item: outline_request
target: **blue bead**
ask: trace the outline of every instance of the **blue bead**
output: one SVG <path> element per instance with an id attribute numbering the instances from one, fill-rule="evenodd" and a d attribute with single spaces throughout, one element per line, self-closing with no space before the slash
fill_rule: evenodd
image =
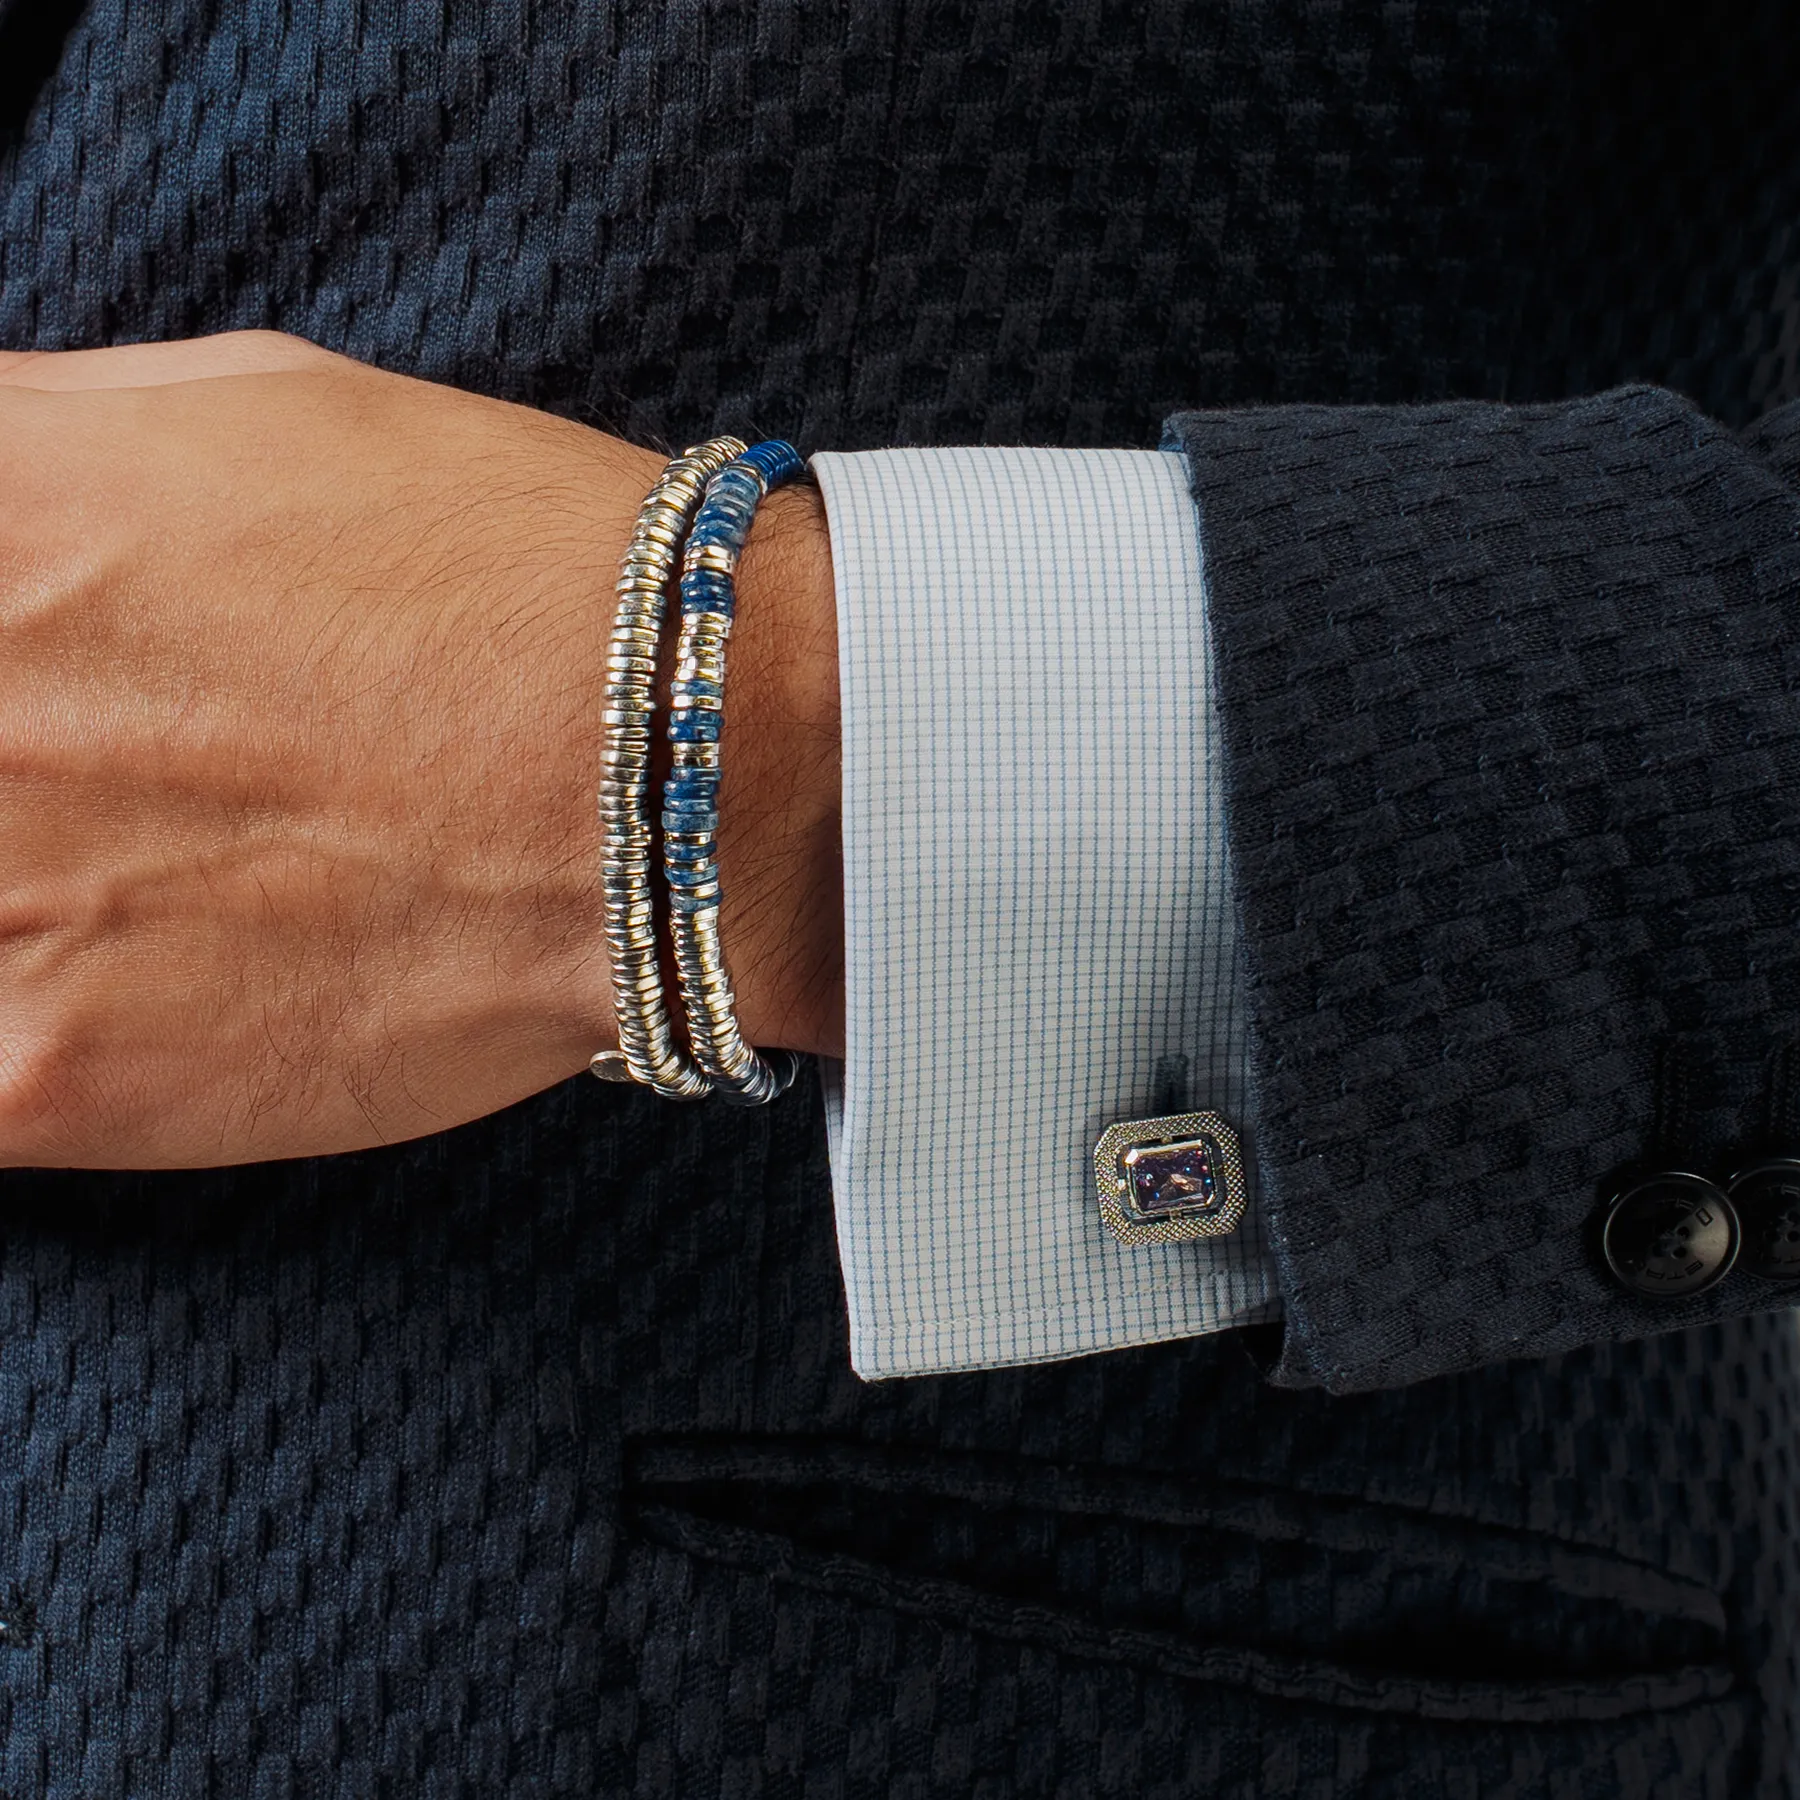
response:
<path id="1" fill-rule="evenodd" d="M 683 575 L 680 585 L 681 601 L 684 611 L 715 610 L 731 613 L 735 598 L 735 585 L 731 577 L 716 571 L 702 569 L 689 571 Z"/>
<path id="2" fill-rule="evenodd" d="M 741 541 L 743 524 L 734 511 L 718 501 L 709 501 L 701 510 L 690 533 L 689 546 L 735 548 Z"/>
<path id="3" fill-rule="evenodd" d="M 719 896 L 696 897 L 679 893 L 672 893 L 670 897 L 670 905 L 673 912 L 684 914 L 693 914 L 706 910 L 716 908 L 719 904 Z"/>
<path id="4" fill-rule="evenodd" d="M 672 742 L 717 742 L 720 736 L 721 714 L 711 711 L 695 711 L 671 716 L 667 738 Z"/>
<path id="5" fill-rule="evenodd" d="M 773 488 L 804 473 L 805 463 L 794 446 L 786 440 L 770 439 L 753 446 L 739 461 L 753 463 L 762 471 L 766 485 Z"/>
<path id="6" fill-rule="evenodd" d="M 670 804 L 693 802 L 710 807 L 716 795 L 720 774 L 717 770 L 678 770 L 670 775 L 665 785 L 665 801 Z"/>

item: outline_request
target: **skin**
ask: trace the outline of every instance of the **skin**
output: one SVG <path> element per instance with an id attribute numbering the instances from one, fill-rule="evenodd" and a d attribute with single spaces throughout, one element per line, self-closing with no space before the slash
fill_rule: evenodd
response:
<path id="1" fill-rule="evenodd" d="M 593 1051 L 617 1043 L 596 891 L 601 690 L 618 555 L 663 457 L 541 413 L 370 369 L 277 334 L 245 333 L 175 345 L 0 358 L 0 1165 L 194 1167 L 347 1150 L 433 1132 L 498 1109 L 582 1070 Z M 816 492 L 794 488 L 766 503 L 742 562 L 721 803 L 722 931 L 750 1041 L 841 1055 L 843 1027 L 836 647 L 829 542 Z"/>

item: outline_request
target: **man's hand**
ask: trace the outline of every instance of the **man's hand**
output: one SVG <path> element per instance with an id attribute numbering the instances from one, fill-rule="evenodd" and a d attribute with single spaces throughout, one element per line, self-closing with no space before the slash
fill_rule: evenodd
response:
<path id="1" fill-rule="evenodd" d="M 427 1133 L 491 1111 L 576 1072 L 615 1037 L 597 901 L 599 722 L 616 561 L 661 457 L 533 411 L 374 371 L 289 338 L 247 333 L 186 344 L 0 359 L 0 1164 L 193 1166 L 336 1151 Z M 842 1038 L 835 641 L 828 546 L 816 494 L 773 496 L 745 554 L 727 714 L 721 844 L 724 937 L 750 1041 L 832 1052 Z"/>

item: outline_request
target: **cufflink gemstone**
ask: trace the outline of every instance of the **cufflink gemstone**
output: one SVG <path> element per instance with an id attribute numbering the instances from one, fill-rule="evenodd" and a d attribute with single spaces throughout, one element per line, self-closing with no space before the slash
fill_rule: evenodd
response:
<path id="1" fill-rule="evenodd" d="M 1196 1137 L 1168 1144 L 1134 1145 L 1122 1156 L 1122 1171 L 1129 1183 L 1131 1200 L 1140 1214 L 1151 1216 L 1192 1209 L 1210 1209 L 1217 1199 L 1216 1146 L 1206 1137 Z"/>
<path id="2" fill-rule="evenodd" d="M 1219 1113 L 1199 1112 L 1115 1123 L 1103 1133 L 1095 1148 L 1095 1172 L 1102 1219 L 1115 1236 L 1128 1245 L 1164 1244 L 1229 1234 L 1240 1224 L 1246 1205 L 1241 1149 L 1235 1129 Z"/>

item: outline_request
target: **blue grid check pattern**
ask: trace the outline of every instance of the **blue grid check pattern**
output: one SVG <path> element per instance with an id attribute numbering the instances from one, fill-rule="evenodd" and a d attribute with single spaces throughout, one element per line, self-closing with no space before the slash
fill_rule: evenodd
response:
<path id="1" fill-rule="evenodd" d="M 1180 457 L 1154 452 L 971 448 L 816 455 L 811 461 L 829 513 L 836 573 L 842 702 L 847 1014 L 846 1061 L 824 1068 L 833 1183 L 855 1370 L 868 1379 L 1047 1360 L 1233 1327 L 1274 1315 L 1278 1291 L 1255 1208 L 1231 1238 L 1128 1249 L 1101 1222 L 1091 1162 L 1097 1135 L 1116 1120 L 1207 1107 L 1247 1124 L 1247 1028 L 1228 874 L 1197 523 Z"/>

